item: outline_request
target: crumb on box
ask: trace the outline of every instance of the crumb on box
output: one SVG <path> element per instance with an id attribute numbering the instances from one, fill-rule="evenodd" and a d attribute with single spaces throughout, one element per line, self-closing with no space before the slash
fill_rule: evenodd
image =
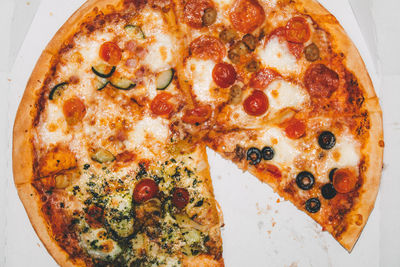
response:
<path id="1" fill-rule="evenodd" d="M 259 221 L 257 224 L 259 230 L 261 230 L 262 229 L 264 225 L 263 221 Z"/>
<path id="2" fill-rule="evenodd" d="M 53 12 L 50 12 L 49 15 L 52 16 L 53 16 Z"/>

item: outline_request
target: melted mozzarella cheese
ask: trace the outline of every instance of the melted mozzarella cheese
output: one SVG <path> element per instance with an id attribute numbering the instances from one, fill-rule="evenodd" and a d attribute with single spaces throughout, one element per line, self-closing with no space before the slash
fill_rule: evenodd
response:
<path id="1" fill-rule="evenodd" d="M 260 147 L 266 146 L 270 146 L 274 148 L 275 155 L 271 162 L 275 162 L 275 163 L 287 165 L 291 165 L 296 157 L 300 154 L 300 151 L 297 149 L 298 145 L 295 140 L 290 139 L 284 135 L 282 129 L 275 127 L 269 129 L 262 132 L 258 140 L 259 146 Z"/>
<path id="2" fill-rule="evenodd" d="M 55 104 L 49 103 L 46 112 L 47 120 L 40 125 L 38 133 L 41 140 L 41 142 L 45 142 L 47 144 L 55 144 L 61 142 L 69 141 L 71 138 L 71 136 L 65 134 L 66 126 L 65 118 L 60 108 Z"/>
<path id="3" fill-rule="evenodd" d="M 193 84 L 192 89 L 198 100 L 204 102 L 212 101 L 213 99 L 210 90 L 213 82 L 212 75 L 212 71 L 215 65 L 214 61 L 210 60 L 203 60 L 192 58 L 187 62 L 186 68 L 190 81 L 191 79 Z"/>
<path id="4" fill-rule="evenodd" d="M 286 42 L 280 42 L 279 37 L 272 37 L 264 47 L 259 47 L 257 53 L 260 58 L 262 62 L 265 66 L 277 69 L 281 74 L 293 73 L 298 74 L 300 71 L 300 67 L 297 63 L 295 56 L 290 52 Z"/>
<path id="5" fill-rule="evenodd" d="M 154 36 L 155 40 L 154 42 L 150 44 L 147 48 L 148 50 L 144 59 L 143 58 L 143 63 L 148 66 L 151 71 L 155 72 L 159 72 L 164 70 L 169 69 L 172 62 L 173 45 L 174 41 L 170 35 L 160 32 Z"/>
<path id="6" fill-rule="evenodd" d="M 80 236 L 80 244 L 88 253 L 91 256 L 98 259 L 107 259 L 105 258 L 114 259 L 122 251 L 117 242 L 107 237 L 107 231 L 103 228 L 99 228 L 97 229 L 91 229 L 86 233 L 82 233 Z"/>
<path id="7" fill-rule="evenodd" d="M 330 150 L 325 152 L 327 156 L 322 162 L 318 163 L 315 167 L 315 171 L 318 175 L 318 179 L 322 182 L 329 182 L 329 174 L 332 169 L 337 168 L 350 168 L 358 171 L 358 166 L 360 162 L 361 157 L 360 150 L 360 145 L 349 133 L 344 133 L 344 134 L 337 136 L 336 144 L 334 148 Z M 317 151 L 313 150 L 314 155 L 308 158 L 314 158 L 318 158 Z M 319 161 L 316 159 L 315 162 Z"/>
<path id="8" fill-rule="evenodd" d="M 307 92 L 300 87 L 291 83 L 287 82 L 283 80 L 276 80 L 269 85 L 266 92 L 268 97 L 271 111 L 277 111 L 288 107 L 299 108 L 306 103 L 309 99 Z"/>
<path id="9" fill-rule="evenodd" d="M 133 146 L 138 145 L 138 146 L 146 144 L 149 140 L 164 143 L 169 135 L 169 130 L 167 122 L 163 119 L 158 117 L 154 119 L 150 117 L 147 117 L 137 123 L 134 128 L 129 134 L 127 144 L 129 146 Z"/>
<path id="10" fill-rule="evenodd" d="M 339 136 L 335 147 L 330 154 L 330 159 L 333 161 L 337 168 L 352 167 L 357 167 L 360 161 L 360 145 L 349 135 L 342 135 L 344 136 Z"/>

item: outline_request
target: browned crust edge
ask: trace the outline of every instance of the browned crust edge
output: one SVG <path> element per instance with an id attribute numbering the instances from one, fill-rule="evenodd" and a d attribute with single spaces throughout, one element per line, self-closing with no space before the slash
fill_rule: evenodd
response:
<path id="1" fill-rule="evenodd" d="M 51 230 L 42 214 L 40 203 L 40 197 L 37 192 L 32 186 L 34 157 L 33 146 L 33 121 L 38 108 L 37 104 L 42 86 L 50 70 L 53 58 L 62 46 L 79 28 L 81 24 L 97 14 L 94 9 L 105 11 L 112 3 L 119 4 L 121 0 L 88 0 L 77 10 L 57 32 L 42 53 L 31 75 L 19 106 L 15 120 L 13 132 L 13 170 L 14 180 L 18 193 L 34 229 L 48 251 L 59 265 L 64 266 L 84 266 L 83 262 L 72 261 L 68 254 L 61 248 L 51 235 Z"/>
<path id="2" fill-rule="evenodd" d="M 367 155 L 365 165 L 367 169 L 365 172 L 364 181 L 358 202 L 349 214 L 344 218 L 349 222 L 354 222 L 354 216 L 359 214 L 363 216 L 363 221 L 361 225 L 357 225 L 354 223 L 349 224 L 346 229 L 337 239 L 340 244 L 346 249 L 351 252 L 359 237 L 374 207 L 379 188 L 383 163 L 383 148 L 381 144 L 383 141 L 383 133 L 382 112 L 370 77 L 364 62 L 360 55 L 358 50 L 336 18 L 319 3 L 314 0 L 297 0 L 296 5 L 299 11 L 309 15 L 324 29 L 331 34 L 334 50 L 343 52 L 345 56 L 345 66 L 356 76 L 360 86 L 363 90 L 365 99 L 365 106 L 370 116 L 369 141 L 362 150 L 362 155 Z"/>

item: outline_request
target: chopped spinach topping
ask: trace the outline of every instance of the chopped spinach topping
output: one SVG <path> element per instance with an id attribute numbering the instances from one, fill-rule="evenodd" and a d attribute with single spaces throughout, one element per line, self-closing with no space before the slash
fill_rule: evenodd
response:
<path id="1" fill-rule="evenodd" d="M 204 201 L 202 200 L 204 199 L 200 200 L 199 201 L 195 203 L 194 207 L 201 207 L 202 206 Z"/>

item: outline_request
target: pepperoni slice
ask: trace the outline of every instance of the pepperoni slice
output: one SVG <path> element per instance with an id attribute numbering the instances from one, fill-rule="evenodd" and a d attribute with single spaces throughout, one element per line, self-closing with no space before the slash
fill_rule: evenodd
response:
<path id="1" fill-rule="evenodd" d="M 300 17 L 295 17 L 291 19 L 287 22 L 286 29 L 286 39 L 290 42 L 296 43 L 300 43 L 302 44 L 306 42 L 310 39 L 311 33 L 310 29 L 307 22 L 304 18 Z"/>
<path id="2" fill-rule="evenodd" d="M 296 58 L 296 59 L 300 59 L 302 57 L 304 48 L 304 44 L 288 42 L 288 46 L 289 50 Z"/>
<path id="3" fill-rule="evenodd" d="M 278 179 L 282 177 L 282 174 L 279 168 L 276 166 L 272 164 L 266 163 L 262 163 L 256 166 L 256 168 L 261 172 L 266 173 L 273 177 Z"/>
<path id="4" fill-rule="evenodd" d="M 266 113 L 267 109 L 268 111 L 269 103 L 268 98 L 264 92 L 260 90 L 254 90 L 251 95 L 247 97 L 243 104 L 244 109 L 246 113 L 252 116 L 261 116 Z"/>
<path id="5" fill-rule="evenodd" d="M 183 13 L 185 23 L 194 28 L 200 28 L 203 26 L 203 22 L 202 18 L 206 9 L 214 6 L 212 2 L 209 0 L 189 0 L 186 4 L 184 8 Z"/>
<path id="6" fill-rule="evenodd" d="M 116 156 L 116 161 L 118 162 L 127 163 L 132 161 L 136 159 L 136 157 L 137 157 L 135 153 L 128 151 L 124 151 Z"/>
<path id="7" fill-rule="evenodd" d="M 233 85 L 236 80 L 237 74 L 235 68 L 230 64 L 226 63 L 222 62 L 224 63 L 220 63 L 216 64 L 213 70 L 212 75 L 214 81 L 218 86 L 222 88 L 226 88 L 232 85 Z"/>
<path id="8" fill-rule="evenodd" d="M 236 0 L 233 8 L 230 14 L 230 20 L 232 25 L 235 29 L 243 33 L 250 33 L 263 24 L 265 18 L 265 14 L 264 10 L 257 0 Z"/>
<path id="9" fill-rule="evenodd" d="M 170 115 L 173 110 L 173 106 L 169 101 L 169 99 L 173 96 L 169 93 L 167 92 L 163 92 L 159 94 L 151 101 L 150 108 L 153 113 L 153 114 L 162 116 L 165 115 Z"/>
<path id="10" fill-rule="evenodd" d="M 85 216 L 85 218 L 87 222 L 91 227 L 95 228 L 99 228 L 103 226 L 102 219 L 103 221 L 103 209 L 93 204 L 88 207 L 87 212 Z"/>
<path id="11" fill-rule="evenodd" d="M 81 101 L 78 97 L 74 97 L 72 98 L 71 98 L 66 101 L 65 102 L 63 106 L 63 112 L 65 117 L 68 124 L 69 125 L 75 125 L 81 121 L 83 121 L 82 120 L 86 113 L 86 109 L 85 105 L 82 100 Z"/>
<path id="12" fill-rule="evenodd" d="M 224 44 L 218 39 L 214 37 L 205 35 L 202 35 L 194 40 L 190 45 L 190 51 L 193 56 L 202 59 L 211 59 L 215 61 L 221 61 L 221 59 L 225 56 L 226 52 L 226 50 Z"/>
<path id="13" fill-rule="evenodd" d="M 335 172 L 333 176 L 333 185 L 337 192 L 342 193 L 348 193 L 354 191 L 355 188 L 358 180 L 356 175 L 352 170 L 348 169 L 340 169 L 336 171 Z"/>
<path id="14" fill-rule="evenodd" d="M 322 64 L 312 64 L 307 70 L 304 77 L 304 83 L 306 88 L 312 97 L 321 98 L 328 98 L 338 89 L 339 85 L 339 75 L 334 71 Z"/>
<path id="15" fill-rule="evenodd" d="M 102 59 L 112 65 L 117 65 L 121 59 L 122 55 L 122 51 L 121 50 L 117 44 L 113 42 L 106 42 L 102 44 L 100 48 L 99 55 Z"/>
<path id="16" fill-rule="evenodd" d="M 280 74 L 274 70 L 266 68 L 260 70 L 252 75 L 251 79 L 249 84 L 251 88 L 262 90 L 266 88 L 272 81 L 281 76 L 280 75 Z"/>
<path id="17" fill-rule="evenodd" d="M 292 139 L 298 139 L 304 136 L 306 132 L 306 127 L 305 123 L 295 118 L 291 118 L 286 124 L 285 132 L 288 137 Z"/>
<path id="18" fill-rule="evenodd" d="M 203 105 L 205 106 L 199 106 L 193 109 L 186 110 L 186 111 L 182 119 L 184 121 L 183 122 L 191 124 L 199 124 L 204 122 L 208 120 L 211 116 L 212 111 L 211 106 L 207 105 Z"/>

